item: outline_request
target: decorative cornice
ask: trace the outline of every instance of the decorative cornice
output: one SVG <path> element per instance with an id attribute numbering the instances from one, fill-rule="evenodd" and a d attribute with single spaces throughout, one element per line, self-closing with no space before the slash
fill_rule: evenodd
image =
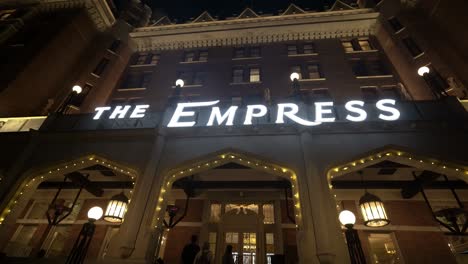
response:
<path id="1" fill-rule="evenodd" d="M 137 51 L 162 50 L 170 50 L 179 49 L 252 44 L 261 44 L 288 41 L 365 36 L 373 33 L 379 14 L 370 9 L 357 9 L 353 10 L 301 14 L 282 16 L 273 16 L 243 19 L 223 20 L 217 21 L 170 25 L 146 27 L 139 28 L 130 34 L 136 45 Z"/>
<path id="2" fill-rule="evenodd" d="M 85 8 L 85 9 L 90 17 L 92 19 L 98 30 L 103 31 L 112 26 L 116 21 L 114 16 L 106 1 L 104 0 L 39 0 L 40 5 L 39 6 L 40 10 L 48 11 L 60 9 L 77 8 Z"/>

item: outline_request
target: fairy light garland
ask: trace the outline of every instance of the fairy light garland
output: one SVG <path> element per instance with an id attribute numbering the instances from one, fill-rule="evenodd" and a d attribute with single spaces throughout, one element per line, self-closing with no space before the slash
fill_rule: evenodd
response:
<path id="1" fill-rule="evenodd" d="M 0 224 L 1 226 L 7 217 L 13 210 L 18 204 L 20 200 L 25 193 L 28 193 L 28 189 L 35 187 L 34 184 L 39 185 L 39 183 L 50 177 L 56 176 L 59 172 L 61 176 L 65 173 L 62 171 L 73 170 L 80 164 L 80 166 L 87 166 L 82 164 L 98 163 L 103 165 L 109 168 L 113 168 L 117 171 L 119 171 L 123 174 L 130 176 L 132 180 L 132 186 L 135 186 L 135 180 L 137 173 L 134 171 L 127 168 L 121 167 L 111 162 L 102 159 L 98 159 L 93 156 L 91 156 L 69 163 L 62 164 L 56 167 L 51 168 L 45 171 L 38 176 L 33 177 L 28 182 L 28 179 L 25 180 L 18 189 L 18 191 L 14 194 L 12 198 L 5 208 L 0 214 Z M 130 189 L 130 194 L 134 193 Z M 36 183 L 36 178 L 38 180 Z M 131 199 L 129 199 L 130 204 Z"/>
<path id="2" fill-rule="evenodd" d="M 403 158 L 414 164 L 427 164 L 432 166 L 436 169 L 442 170 L 456 174 L 460 176 L 464 175 L 468 175 L 468 167 L 457 166 L 446 162 L 430 159 L 419 157 L 400 151 L 390 150 L 392 151 L 386 151 L 380 152 L 370 156 L 353 161 L 347 163 L 338 167 L 333 168 L 329 171 L 328 176 L 329 183 L 328 186 L 330 190 L 334 188 L 331 181 L 334 177 L 344 175 L 350 167 L 354 167 L 357 169 L 368 166 L 372 163 L 373 164 L 378 163 L 381 159 L 389 160 L 402 161 L 399 159 Z"/>
<path id="3" fill-rule="evenodd" d="M 236 154 L 226 153 L 217 156 L 214 160 L 200 162 L 195 164 L 190 167 L 178 170 L 178 171 L 170 173 L 163 182 L 161 190 L 158 198 L 158 202 L 156 208 L 156 216 L 153 222 L 154 229 L 158 227 L 161 223 L 164 216 L 161 217 L 160 214 L 164 204 L 166 192 L 166 188 L 171 186 L 171 184 L 175 181 L 177 177 L 181 178 L 225 164 L 234 161 L 239 164 L 244 165 L 253 169 L 261 170 L 290 179 L 293 193 L 293 199 L 295 208 L 299 209 L 301 208 L 300 199 L 297 181 L 297 175 L 292 171 L 281 166 L 265 163 L 258 160 L 253 160 Z M 296 214 L 297 219 L 301 218 L 300 210 L 298 210 Z"/>

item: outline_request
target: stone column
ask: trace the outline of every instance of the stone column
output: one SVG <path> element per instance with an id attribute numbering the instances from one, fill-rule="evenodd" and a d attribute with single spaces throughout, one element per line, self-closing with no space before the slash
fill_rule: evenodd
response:
<path id="1" fill-rule="evenodd" d="M 163 181 L 162 176 L 155 176 L 160 161 L 165 141 L 163 135 L 157 135 L 150 154 L 148 162 L 143 172 L 137 179 L 135 187 L 128 210 L 125 216 L 125 220 L 121 226 L 119 231 L 110 242 L 108 254 L 105 258 L 114 263 L 123 259 L 130 262 L 139 263 L 145 263 L 147 258 L 146 253 L 151 242 L 155 241 L 158 235 L 154 228 L 150 226 L 152 218 L 159 194 L 160 187 Z M 154 248 L 156 245 L 152 245 Z"/>
<path id="2" fill-rule="evenodd" d="M 280 200 L 276 199 L 274 203 L 274 213 L 275 225 L 274 242 L 275 254 L 284 254 L 283 235 L 281 223 L 281 205 Z"/>
<path id="3" fill-rule="evenodd" d="M 338 223 L 336 210 L 328 186 L 326 177 L 321 170 L 319 170 L 314 162 L 315 157 L 312 151 L 313 143 L 312 137 L 308 131 L 303 131 L 300 137 L 304 160 L 305 172 L 303 184 L 306 183 L 308 190 L 308 196 L 300 196 L 302 206 L 306 206 L 310 207 L 311 216 L 310 220 L 305 218 L 310 216 L 304 216 L 303 223 L 311 221 L 313 227 L 307 227 L 305 231 L 311 228 L 314 229 L 316 248 L 316 255 L 320 263 L 349 263 L 349 259 L 347 253 L 344 241 L 340 232 L 340 228 Z M 306 235 L 305 240 L 310 238 Z"/>

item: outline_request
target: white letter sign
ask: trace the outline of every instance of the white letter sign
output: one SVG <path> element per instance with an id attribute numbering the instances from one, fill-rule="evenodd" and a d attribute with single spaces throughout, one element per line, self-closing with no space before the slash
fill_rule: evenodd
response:
<path id="1" fill-rule="evenodd" d="M 174 113 L 168 125 L 166 126 L 171 127 L 190 127 L 194 126 L 196 122 L 195 121 L 185 122 L 181 122 L 178 120 L 182 117 L 190 117 L 195 115 L 195 111 L 188 111 L 184 112 L 184 108 L 187 107 L 196 107 L 211 106 L 216 104 L 220 101 L 218 99 L 217 101 L 203 102 L 182 103 L 178 103 L 178 104 Z"/>
<path id="2" fill-rule="evenodd" d="M 345 108 L 350 112 L 358 114 L 358 116 L 353 116 L 349 114 L 346 117 L 346 119 L 351 121 L 354 122 L 359 122 L 363 121 L 367 118 L 367 114 L 366 111 L 360 108 L 354 107 L 357 106 L 364 106 L 364 102 L 363 101 L 353 100 L 354 101 L 350 101 L 345 104 Z"/>
<path id="3" fill-rule="evenodd" d="M 391 115 L 387 115 L 379 114 L 379 118 L 383 120 L 389 121 L 393 121 L 399 119 L 400 115 L 400 112 L 395 108 L 386 105 L 389 105 L 387 104 L 394 105 L 396 104 L 396 101 L 392 99 L 381 99 L 383 100 L 380 100 L 376 103 L 376 107 L 380 110 L 391 113 Z"/>
<path id="4" fill-rule="evenodd" d="M 246 125 L 252 125 L 252 118 L 255 117 L 262 117 L 266 115 L 267 114 L 267 110 L 266 106 L 262 105 L 248 105 L 247 108 L 245 119 L 243 124 Z M 258 110 L 258 112 L 254 113 L 254 110 Z"/>
<path id="5" fill-rule="evenodd" d="M 234 119 L 236 111 L 238 108 L 238 106 L 232 106 L 224 113 L 226 114 L 222 115 L 219 107 L 213 107 L 208 121 L 207 126 L 213 126 L 214 121 L 216 118 L 216 120 L 219 126 L 220 125 L 227 119 L 226 126 L 232 126 L 233 124 Z"/>

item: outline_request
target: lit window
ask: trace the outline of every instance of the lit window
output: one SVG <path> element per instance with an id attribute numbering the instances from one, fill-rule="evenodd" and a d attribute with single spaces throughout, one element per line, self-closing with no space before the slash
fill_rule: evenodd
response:
<path id="1" fill-rule="evenodd" d="M 297 65 L 296 66 L 292 66 L 291 69 L 291 73 L 296 72 L 294 73 L 298 73 L 299 77 L 299 80 L 302 79 L 302 75 L 301 66 Z"/>
<path id="2" fill-rule="evenodd" d="M 98 64 L 95 68 L 92 73 L 98 76 L 102 75 L 102 74 L 104 71 L 109 62 L 109 59 L 105 58 L 103 58 Z"/>
<path id="3" fill-rule="evenodd" d="M 264 204 L 263 206 L 264 224 L 273 224 L 275 223 L 274 212 L 274 208 L 273 204 Z"/>
<path id="4" fill-rule="evenodd" d="M 351 41 L 342 41 L 342 45 L 345 51 L 346 52 L 350 52 L 354 51 L 353 45 Z"/>
<path id="5" fill-rule="evenodd" d="M 305 54 L 311 54 L 315 52 L 314 45 L 311 43 L 306 43 L 305 45 L 304 43 L 303 52 Z"/>
<path id="6" fill-rule="evenodd" d="M 358 42 L 359 45 L 361 50 L 366 51 L 372 50 L 372 47 L 368 39 L 362 39 L 358 40 Z"/>
<path id="7" fill-rule="evenodd" d="M 199 61 L 207 61 L 208 57 L 208 51 L 201 51 L 199 54 Z"/>
<path id="8" fill-rule="evenodd" d="M 195 53 L 193 52 L 186 52 L 184 58 L 184 62 L 193 62 L 194 60 Z"/>
<path id="9" fill-rule="evenodd" d="M 216 252 L 216 245 L 217 233 L 215 232 L 209 232 L 209 236 L 208 240 L 210 247 L 210 251 L 212 252 Z"/>
<path id="10" fill-rule="evenodd" d="M 232 245 L 233 249 L 232 250 L 233 260 L 234 258 L 234 263 L 238 263 L 239 253 L 239 242 L 240 244 L 239 238 L 239 234 L 237 233 L 232 232 L 229 232 L 225 233 L 225 244 L 228 245 Z"/>
<path id="11" fill-rule="evenodd" d="M 211 204 L 210 217 L 210 222 L 212 222 L 216 223 L 220 221 L 221 213 L 221 204 Z"/>
<path id="12" fill-rule="evenodd" d="M 407 38 L 402 39 L 402 41 L 412 56 L 414 57 L 418 56 L 422 54 L 422 51 L 416 43 L 412 38 L 409 37 Z"/>
<path id="13" fill-rule="evenodd" d="M 319 65 L 317 64 L 310 64 L 312 65 L 307 65 L 308 75 L 309 79 L 317 79 L 322 78 L 319 68 Z"/>
<path id="14" fill-rule="evenodd" d="M 260 82 L 260 69 L 258 68 L 250 68 L 250 82 Z"/>
<path id="15" fill-rule="evenodd" d="M 402 258 L 398 249 L 397 243 L 392 234 L 371 233 L 368 237 L 370 249 L 370 254 L 372 259 L 372 263 L 390 263 L 394 264 L 403 263 Z"/>
<path id="16" fill-rule="evenodd" d="M 264 234 L 266 235 L 265 241 L 266 247 L 266 252 L 267 264 L 272 264 L 271 260 L 271 256 L 273 256 L 275 251 L 274 250 L 274 234 L 272 233 L 268 233 Z"/>
<path id="17" fill-rule="evenodd" d="M 233 71 L 233 83 L 242 83 L 243 81 L 243 74 L 244 72 L 242 68 L 235 68 Z"/>
<path id="18" fill-rule="evenodd" d="M 250 56 L 253 57 L 260 57 L 260 48 L 258 47 L 252 47 L 250 50 Z"/>
<path id="19" fill-rule="evenodd" d="M 297 47 L 296 45 L 288 45 L 287 48 L 288 55 L 294 55 L 298 54 Z"/>
<path id="20" fill-rule="evenodd" d="M 397 32 L 404 28 L 404 27 L 396 17 L 393 17 L 388 20 L 388 21 L 395 33 L 396 32 Z"/>
<path id="21" fill-rule="evenodd" d="M 245 57 L 245 49 L 243 48 L 236 48 L 234 51 L 234 57 L 237 58 L 241 58 Z"/>

